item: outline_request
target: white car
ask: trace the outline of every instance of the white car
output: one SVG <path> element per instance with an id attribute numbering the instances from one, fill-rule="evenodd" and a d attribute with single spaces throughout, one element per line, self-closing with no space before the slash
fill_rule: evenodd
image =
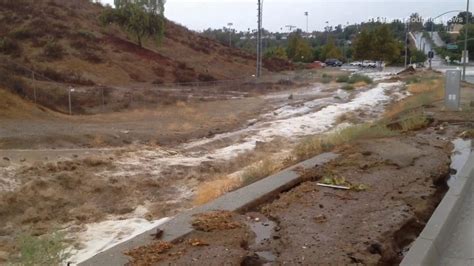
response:
<path id="1" fill-rule="evenodd" d="M 362 66 L 362 62 L 358 61 L 355 61 L 348 64 L 351 66 L 356 66 L 361 67 Z"/>
<path id="2" fill-rule="evenodd" d="M 368 60 L 364 60 L 362 63 L 362 67 L 369 68 L 376 68 L 377 66 L 376 62 Z"/>

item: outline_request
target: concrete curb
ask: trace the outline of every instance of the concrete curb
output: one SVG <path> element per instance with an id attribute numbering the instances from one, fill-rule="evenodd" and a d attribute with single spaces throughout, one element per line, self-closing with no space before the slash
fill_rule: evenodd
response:
<path id="1" fill-rule="evenodd" d="M 212 202 L 180 214 L 168 222 L 158 227 L 144 233 L 130 240 L 115 246 L 110 249 L 100 253 L 79 265 L 83 266 L 96 265 L 123 265 L 129 262 L 129 258 L 123 253 L 134 248 L 146 245 L 153 241 L 152 234 L 156 232 L 157 228 L 163 230 L 164 234 L 162 238 L 163 241 L 171 242 L 178 241 L 194 231 L 191 224 L 194 215 L 198 213 L 207 212 L 215 210 L 234 211 L 245 211 L 262 203 L 268 200 L 275 195 L 293 187 L 302 181 L 301 174 L 296 171 L 302 169 L 310 169 L 316 166 L 322 165 L 338 157 L 338 155 L 333 153 L 325 153 L 305 161 L 259 181 L 250 185 L 226 194 Z"/>
<path id="2" fill-rule="evenodd" d="M 441 255 L 444 248 L 443 244 L 449 236 L 455 223 L 456 218 L 459 214 L 460 206 L 469 192 L 469 188 L 474 180 L 474 153 L 471 153 L 467 162 L 460 172 L 457 178 L 435 211 L 427 224 L 403 260 L 400 265 L 406 266 L 423 265 L 430 266 L 438 264 L 441 259 Z"/>

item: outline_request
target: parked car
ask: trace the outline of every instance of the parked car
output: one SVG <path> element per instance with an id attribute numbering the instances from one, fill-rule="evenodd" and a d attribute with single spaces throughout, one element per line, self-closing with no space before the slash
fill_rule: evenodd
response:
<path id="1" fill-rule="evenodd" d="M 340 60 L 336 59 L 327 59 L 325 62 L 326 65 L 328 66 L 337 67 L 341 67 L 343 64 Z"/>
<path id="2" fill-rule="evenodd" d="M 367 68 L 375 68 L 377 67 L 377 63 L 373 61 L 368 60 L 364 60 L 362 63 L 362 67 Z"/>
<path id="3" fill-rule="evenodd" d="M 320 61 L 314 61 L 314 62 L 309 64 L 308 67 L 311 68 L 322 68 L 326 67 L 326 64 Z"/>
<path id="4" fill-rule="evenodd" d="M 362 62 L 358 61 L 353 61 L 355 62 L 352 62 L 348 65 L 353 66 L 361 67 L 362 66 Z"/>

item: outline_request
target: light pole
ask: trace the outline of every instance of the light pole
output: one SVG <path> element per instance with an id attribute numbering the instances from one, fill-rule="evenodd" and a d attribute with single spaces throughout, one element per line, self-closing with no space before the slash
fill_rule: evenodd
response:
<path id="1" fill-rule="evenodd" d="M 329 21 L 324 22 L 326 23 L 326 45 L 327 45 L 329 38 Z"/>
<path id="2" fill-rule="evenodd" d="M 306 12 L 304 13 L 306 17 L 306 32 L 309 33 L 309 12 Z"/>
<path id="3" fill-rule="evenodd" d="M 260 79 L 261 74 L 262 62 L 262 24 L 263 0 L 258 0 L 258 15 L 257 42 L 257 66 L 256 77 Z"/>
<path id="4" fill-rule="evenodd" d="M 405 69 L 407 68 L 408 58 L 408 33 L 409 27 L 408 20 L 405 27 L 405 59 L 404 63 Z"/>
<path id="5" fill-rule="evenodd" d="M 467 46 L 468 42 L 468 29 L 470 20 L 469 13 L 469 0 L 467 0 L 466 16 L 465 31 L 464 49 L 463 58 L 463 73 L 462 78 L 465 82 L 466 80 L 466 71 L 468 56 Z"/>
<path id="6" fill-rule="evenodd" d="M 229 29 L 229 47 L 232 47 L 232 29 L 233 23 L 229 22 L 227 25 Z"/>
<path id="7" fill-rule="evenodd" d="M 450 13 L 459 12 L 463 12 L 463 10 L 450 10 L 452 11 L 448 11 L 439 15 L 435 17 L 430 19 L 431 21 L 431 36 L 433 39 L 434 25 L 434 21 L 438 18 L 442 16 Z"/>

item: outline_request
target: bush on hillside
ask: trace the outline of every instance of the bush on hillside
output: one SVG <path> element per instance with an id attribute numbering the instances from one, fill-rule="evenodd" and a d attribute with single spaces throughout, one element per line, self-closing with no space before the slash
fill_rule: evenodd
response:
<path id="1" fill-rule="evenodd" d="M 21 53 L 21 48 L 17 41 L 11 39 L 7 37 L 2 37 L 4 38 L 0 38 L 0 53 L 8 55 L 19 56 Z"/>
<path id="2" fill-rule="evenodd" d="M 64 56 L 64 50 L 63 46 L 55 41 L 51 41 L 47 43 L 43 49 L 43 56 L 51 60 L 59 60 L 63 58 Z"/>

